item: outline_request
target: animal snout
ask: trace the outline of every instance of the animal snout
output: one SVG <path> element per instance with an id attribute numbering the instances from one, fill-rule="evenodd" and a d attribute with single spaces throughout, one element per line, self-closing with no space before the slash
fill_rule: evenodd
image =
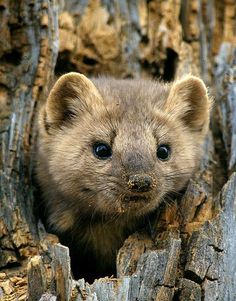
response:
<path id="1" fill-rule="evenodd" d="M 147 175 L 130 175 L 128 178 L 128 187 L 131 191 L 136 192 L 146 192 L 150 190 L 152 186 L 153 181 L 151 177 Z"/>

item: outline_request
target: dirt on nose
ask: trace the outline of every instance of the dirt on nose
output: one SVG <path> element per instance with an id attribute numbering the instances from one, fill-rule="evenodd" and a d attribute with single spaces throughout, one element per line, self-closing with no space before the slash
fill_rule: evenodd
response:
<path id="1" fill-rule="evenodd" d="M 153 180 L 152 179 L 150 176 L 146 175 L 130 175 L 128 181 L 128 187 L 131 191 L 140 192 L 146 192 L 150 190 L 152 185 Z"/>

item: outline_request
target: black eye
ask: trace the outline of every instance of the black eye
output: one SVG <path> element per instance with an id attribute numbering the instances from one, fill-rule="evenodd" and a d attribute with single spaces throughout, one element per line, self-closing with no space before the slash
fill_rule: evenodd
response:
<path id="1" fill-rule="evenodd" d="M 110 156 L 111 158 L 112 152 L 111 148 L 110 146 L 106 144 L 101 142 L 98 142 L 93 145 L 93 152 L 95 156 L 96 157 L 101 160 L 105 160 L 109 158 Z"/>
<path id="2" fill-rule="evenodd" d="M 163 145 L 165 144 L 161 145 L 157 148 L 157 158 L 163 161 L 165 161 L 169 159 L 170 155 L 170 147 L 167 145 Z"/>

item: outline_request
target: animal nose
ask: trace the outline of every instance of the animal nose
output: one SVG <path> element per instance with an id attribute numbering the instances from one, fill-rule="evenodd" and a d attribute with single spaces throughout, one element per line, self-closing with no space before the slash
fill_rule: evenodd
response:
<path id="1" fill-rule="evenodd" d="M 146 175 L 130 175 L 128 179 L 128 187 L 131 191 L 138 192 L 146 192 L 150 190 L 152 185 L 152 179 L 150 176 Z"/>

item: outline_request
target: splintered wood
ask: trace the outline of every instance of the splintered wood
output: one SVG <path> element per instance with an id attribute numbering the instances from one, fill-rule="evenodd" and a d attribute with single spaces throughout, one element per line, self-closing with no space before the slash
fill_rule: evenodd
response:
<path id="1" fill-rule="evenodd" d="M 22 272 L 22 273 L 18 270 L 15 274 L 17 276 L 14 276 L 14 272 L 13 273 L 10 271 L 6 271 L 6 273 L 0 273 L 0 300 L 13 301 L 17 300 L 21 301 L 26 300 L 27 292 L 27 281 L 25 271 Z"/>
<path id="2" fill-rule="evenodd" d="M 197 300 L 202 301 L 235 300 L 236 284 L 236 215 L 235 211 L 236 197 L 236 48 L 235 22 L 236 6 L 235 1 L 181 1 L 177 0 L 159 1 L 102 1 L 98 0 L 82 1 L 33 0 L 19 1 L 0 1 L 1 38 L 0 49 L 0 254 L 0 300 L 59 301 L 104 301 Z M 210 93 L 216 98 L 209 136 L 205 143 L 204 154 L 199 170 L 190 182 L 182 199 L 174 200 L 159 210 L 158 215 L 149 228 L 133 234 L 127 239 L 117 255 L 117 277 L 107 277 L 95 280 L 91 285 L 82 279 L 75 280 L 71 274 L 70 258 L 68 248 L 59 244 L 57 238 L 46 233 L 43 225 L 35 214 L 38 198 L 34 194 L 32 175 L 36 135 L 35 118 L 38 103 L 44 97 L 56 65 L 56 74 L 73 71 L 83 72 L 87 75 L 108 74 L 118 77 L 156 77 L 169 81 L 187 72 L 200 75 L 210 87 Z"/>
<path id="3" fill-rule="evenodd" d="M 33 162 L 32 157 L 36 132 L 32 129 L 33 125 L 36 101 L 40 98 L 42 89 L 52 76 L 58 50 L 58 5 L 55 0 L 50 5 L 47 0 L 39 1 L 28 0 L 21 3 L 17 1 L 0 1 L 1 36 L 0 51 L 1 64 L 0 69 L 0 146 L 1 150 L 0 155 L 0 268 L 2 272 L 0 279 L 0 300 L 26 300 L 27 292 L 27 262 L 30 257 L 43 253 L 41 247 L 40 242 L 45 232 L 41 227 L 34 215 L 33 197 L 33 188 L 31 179 Z M 44 250 L 45 257 L 48 251 Z M 34 292 L 37 292 L 37 285 Z"/>

